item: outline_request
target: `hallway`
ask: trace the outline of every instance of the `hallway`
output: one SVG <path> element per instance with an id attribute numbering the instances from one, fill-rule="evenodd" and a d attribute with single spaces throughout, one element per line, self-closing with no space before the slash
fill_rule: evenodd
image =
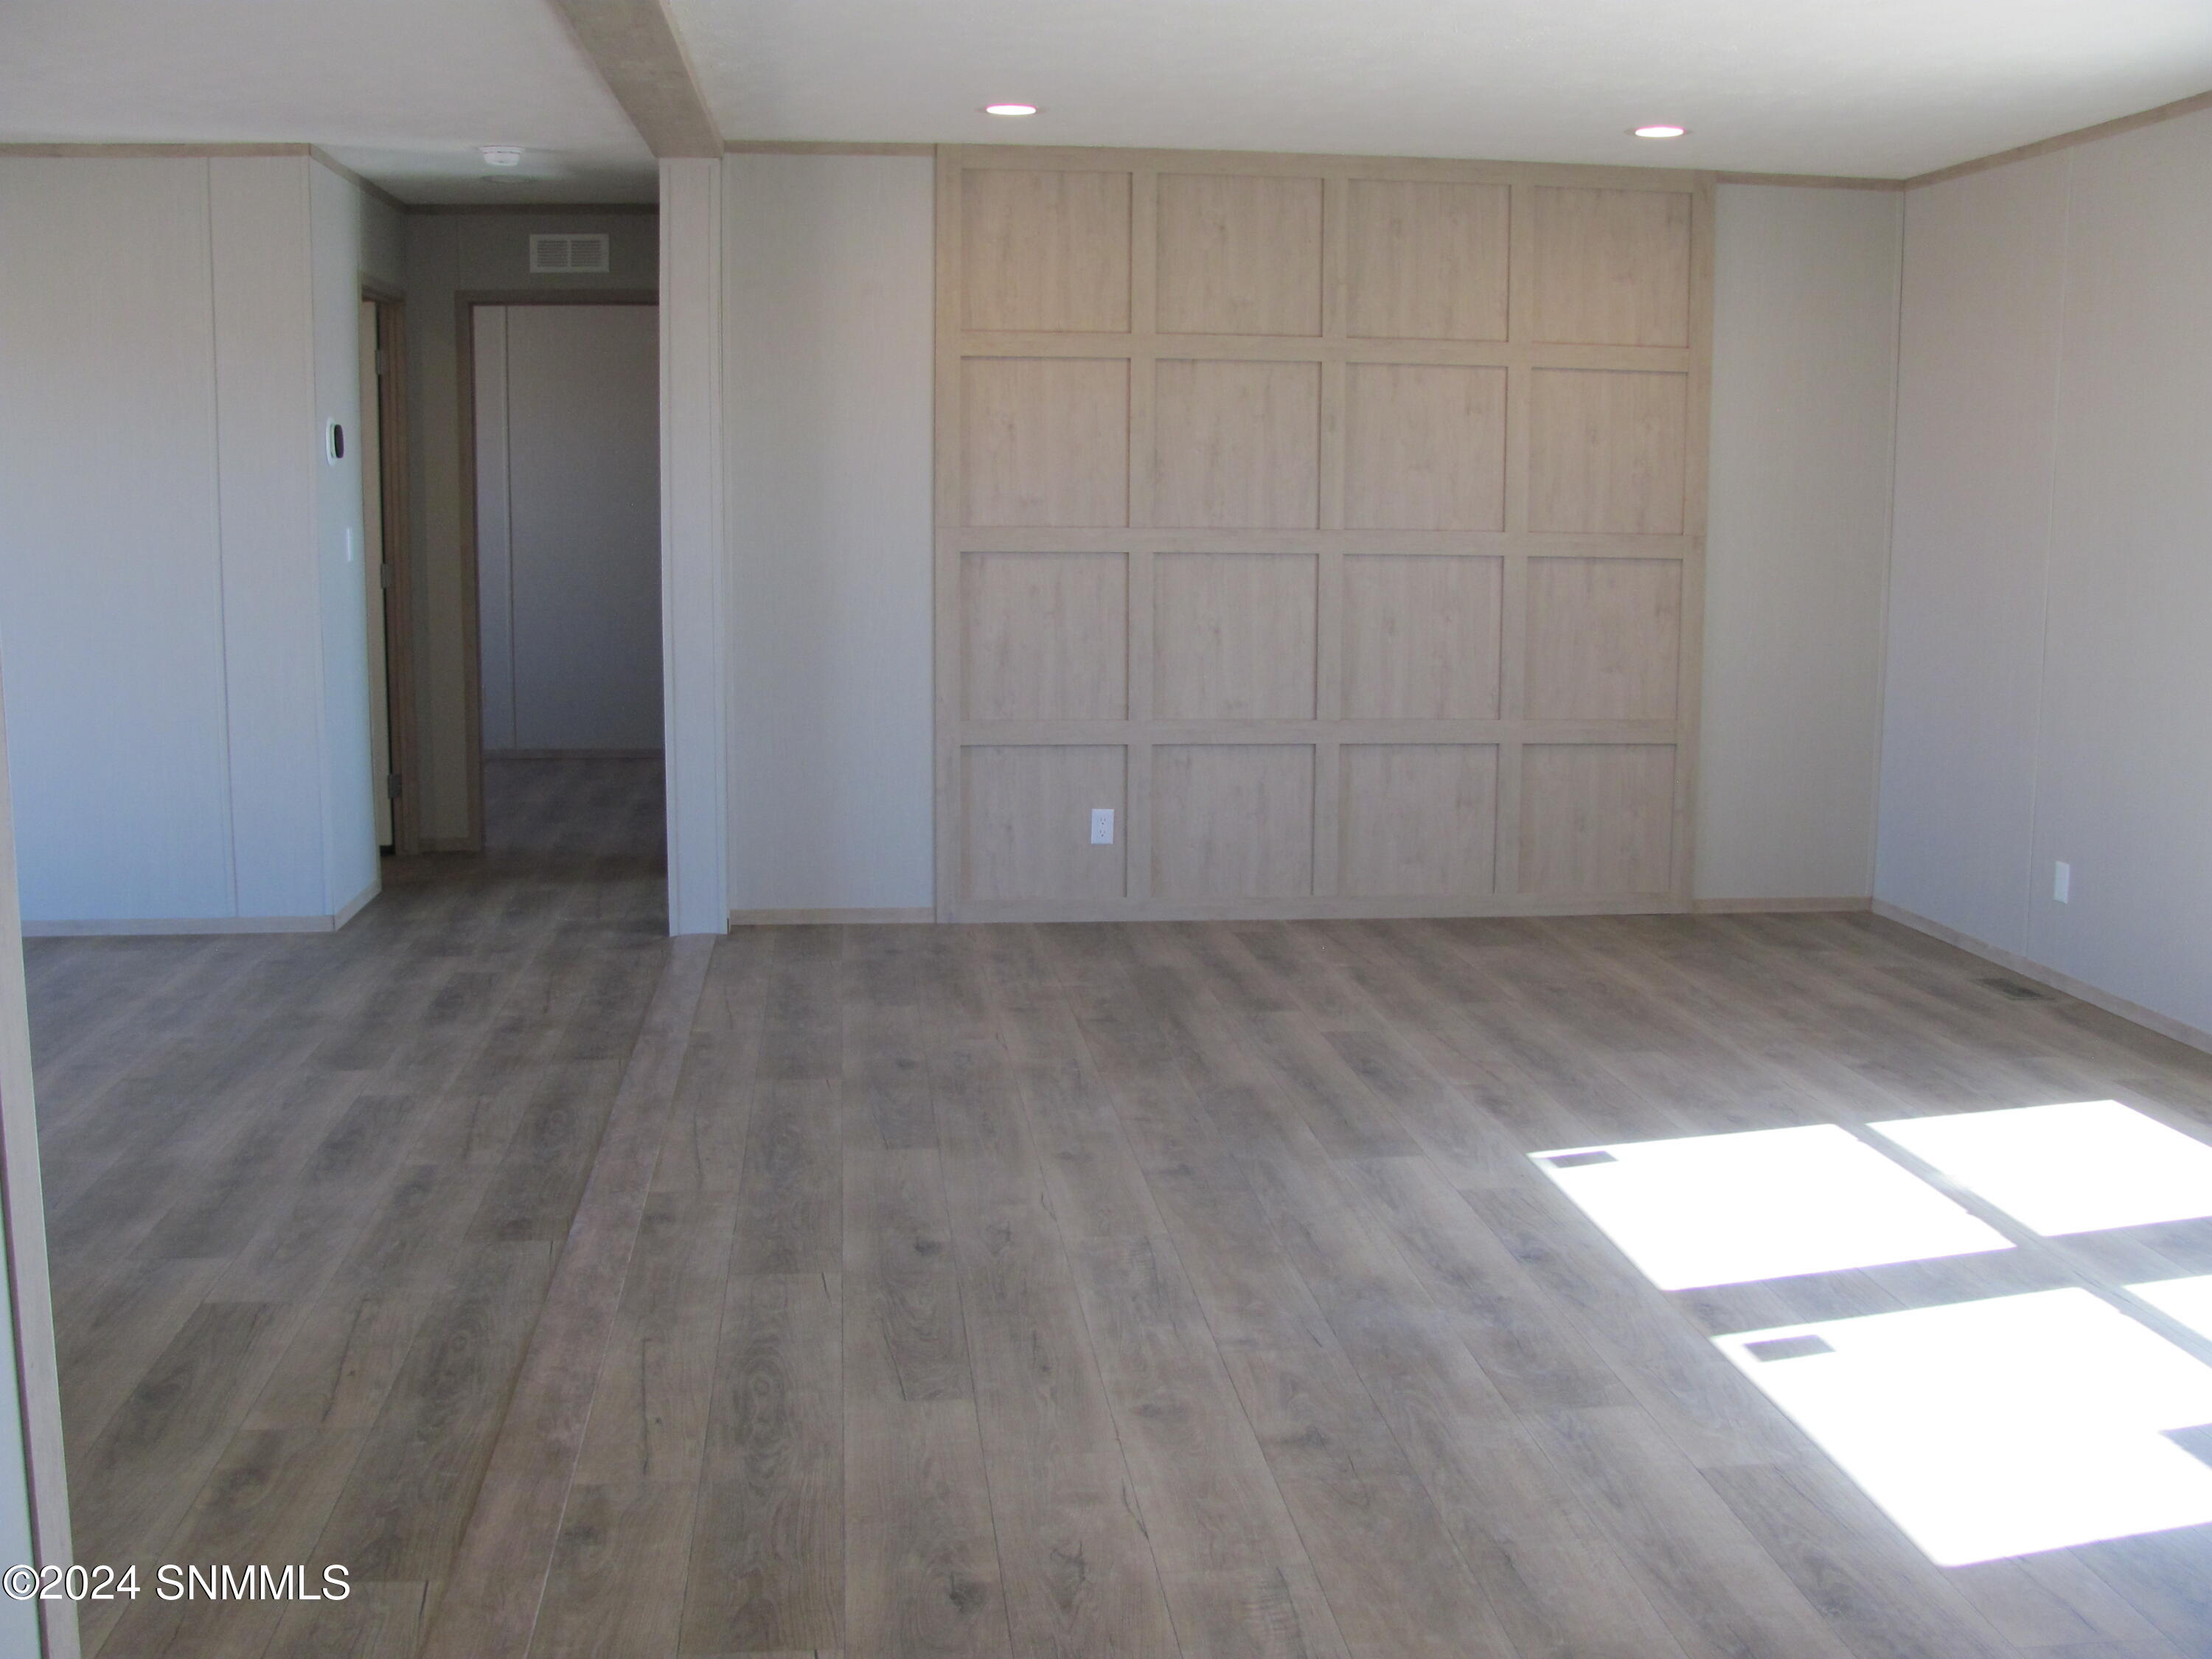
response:
<path id="1" fill-rule="evenodd" d="M 149 1594 L 155 1563 L 345 1561 L 357 1593 L 336 1607 L 298 1610 L 277 1650 L 349 1652 L 377 1626 L 389 1636 L 358 1651 L 410 1653 L 425 1589 L 447 1572 L 643 1012 L 666 958 L 657 762 L 502 762 L 487 769 L 488 854 L 387 860 L 385 894 L 338 934 L 33 941 L 27 951 L 77 1560 L 139 1563 L 147 1595 L 82 1609 L 88 1653 L 259 1654 L 281 1622 L 270 1605 L 185 1607 Z"/>

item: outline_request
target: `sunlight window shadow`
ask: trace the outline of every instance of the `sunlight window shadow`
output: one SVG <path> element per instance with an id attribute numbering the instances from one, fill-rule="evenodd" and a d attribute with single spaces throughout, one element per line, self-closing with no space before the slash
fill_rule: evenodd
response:
<path id="1" fill-rule="evenodd" d="M 1674 1291 L 2009 1249 L 2009 1241 L 1945 1195 L 1838 1126 L 1821 1125 L 1533 1153 L 1537 1166 L 1658 1286 Z"/>
<path id="2" fill-rule="evenodd" d="M 1869 1126 L 2038 1233 L 2057 1236 L 2212 1216 L 2212 1147 L 2115 1101 L 2105 1099 L 1875 1123 Z"/>
<path id="3" fill-rule="evenodd" d="M 2085 1290 L 2066 1289 L 1715 1338 L 1717 1346 L 1854 1479 L 1935 1563 L 1960 1565 L 2212 1522 L 2212 1471 L 2166 1433 L 2212 1421 L 2212 1369 Z"/>

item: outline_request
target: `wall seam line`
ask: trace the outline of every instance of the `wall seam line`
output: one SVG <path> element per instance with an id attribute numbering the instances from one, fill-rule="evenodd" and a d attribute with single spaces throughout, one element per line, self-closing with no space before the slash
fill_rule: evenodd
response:
<path id="1" fill-rule="evenodd" d="M 1897 488 L 1900 444 L 1909 198 L 1903 191 L 1897 192 L 1897 239 L 1893 272 L 1895 286 L 1891 361 L 1891 396 L 1884 552 L 1881 566 L 1876 661 L 1875 726 L 1870 832 L 1866 866 L 1867 891 L 1878 896 L 1880 890 L 1882 804 L 1891 634 L 1891 611 L 1896 561 Z"/>
<path id="2" fill-rule="evenodd" d="M 2051 619 L 2051 592 L 2055 553 L 2057 477 L 2067 340 L 2067 312 L 2072 285 L 2073 156 L 2069 150 L 2061 163 L 2058 290 L 2054 323 L 2054 349 L 2045 456 L 2045 517 L 2041 556 L 2041 606 L 2029 763 L 2028 840 L 2023 895 L 2022 955 L 2037 957 L 2036 882 L 2041 862 L 2043 770 Z"/>
<path id="3" fill-rule="evenodd" d="M 202 161 L 209 240 L 210 409 L 211 446 L 215 465 L 214 515 L 217 599 L 216 617 L 223 717 L 222 735 L 223 782 L 222 796 L 228 911 L 234 919 L 240 915 L 235 795 L 233 714 L 231 695 L 228 604 L 229 594 L 227 537 L 223 508 L 224 491 L 219 278 L 212 157 Z"/>

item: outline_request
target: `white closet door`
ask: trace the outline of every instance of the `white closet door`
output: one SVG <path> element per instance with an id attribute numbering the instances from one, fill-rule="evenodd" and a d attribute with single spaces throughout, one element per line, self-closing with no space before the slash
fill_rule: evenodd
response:
<path id="1" fill-rule="evenodd" d="M 662 741 L 660 641 L 657 314 L 651 306 L 545 306 L 507 307 L 505 332 L 507 565 L 514 747 L 527 750 L 658 750 Z"/>

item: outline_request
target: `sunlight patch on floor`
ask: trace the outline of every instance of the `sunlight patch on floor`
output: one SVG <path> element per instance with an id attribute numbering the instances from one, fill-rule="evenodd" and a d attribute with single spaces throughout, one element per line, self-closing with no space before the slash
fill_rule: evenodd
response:
<path id="1" fill-rule="evenodd" d="M 1936 1563 L 1954 1566 L 2212 1522 L 2212 1471 L 2163 1432 L 2212 1422 L 2212 1369 L 2087 1291 L 2071 1288 L 1714 1338 L 1717 1346 L 1826 1451 Z"/>
<path id="2" fill-rule="evenodd" d="M 1655 1284 L 1668 1291 L 1745 1282 L 2012 1248 L 2002 1236 L 1945 1195 L 1838 1126 L 1822 1125 L 1541 1152 L 1533 1159 Z"/>
<path id="3" fill-rule="evenodd" d="M 2118 1102 L 2105 1099 L 1875 1123 L 1869 1126 L 2039 1234 L 2056 1236 L 2212 1216 L 2212 1147 Z"/>

